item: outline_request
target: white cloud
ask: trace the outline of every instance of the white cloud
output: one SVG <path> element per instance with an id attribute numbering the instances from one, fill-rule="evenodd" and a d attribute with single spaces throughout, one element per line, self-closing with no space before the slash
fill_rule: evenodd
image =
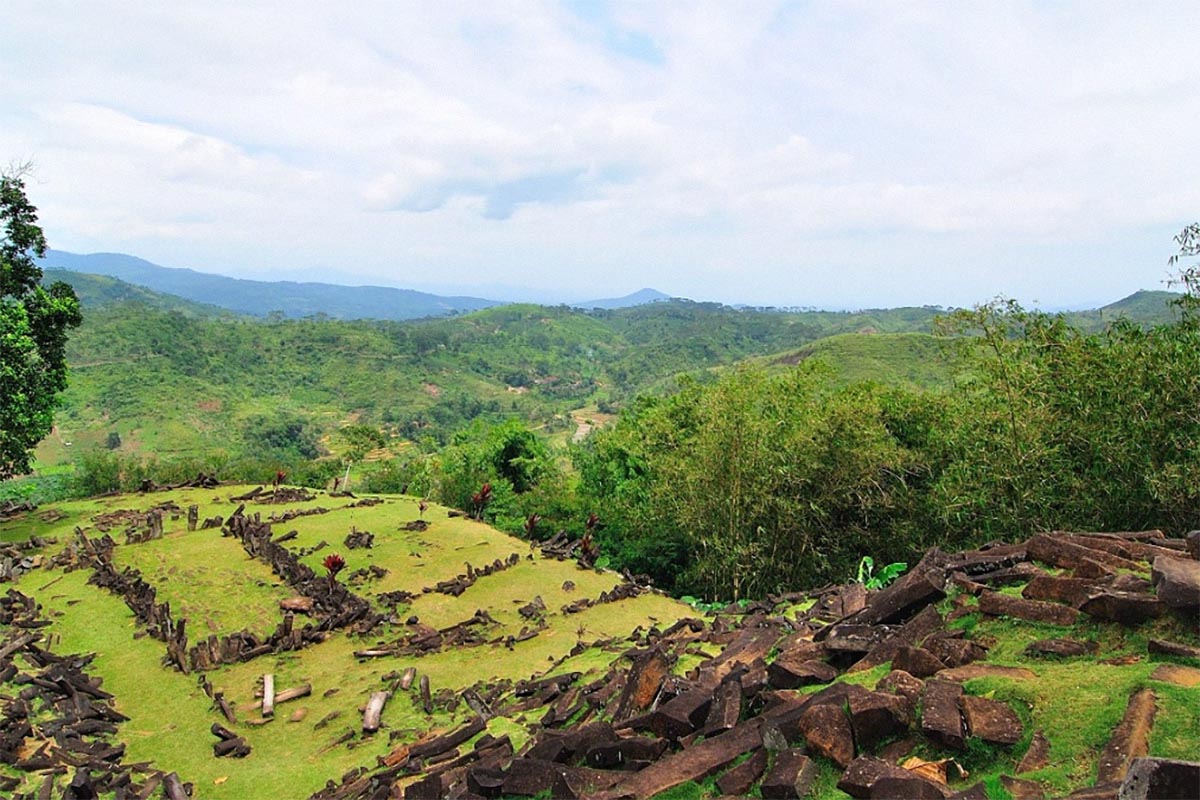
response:
<path id="1" fill-rule="evenodd" d="M 756 303 L 967 302 L 1005 291 L 1054 303 L 1108 296 L 1157 283 L 1173 229 L 1195 218 L 1200 196 L 1190 172 L 1200 75 L 1191 34 L 1200 15 L 1195 5 L 841 3 L 614 3 L 581 14 L 555 4 L 239 5 L 19 4 L 6 15 L 6 47 L 0 54 L 0 144 L 3 159 L 33 157 L 40 167 L 34 194 L 54 246 L 80 250 L 124 250 L 168 264 L 269 273 L 327 268 L 406 285 L 526 284 L 576 297 L 618 292 L 656 281 L 666 291 Z"/>

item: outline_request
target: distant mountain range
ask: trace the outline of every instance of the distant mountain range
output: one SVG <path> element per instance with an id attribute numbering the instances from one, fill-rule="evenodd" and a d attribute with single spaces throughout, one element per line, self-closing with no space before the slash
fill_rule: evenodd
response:
<path id="1" fill-rule="evenodd" d="M 78 254 L 50 249 L 40 263 L 42 269 L 70 271 L 75 279 L 65 275 L 48 276 L 75 284 L 86 305 L 95 306 L 126 300 L 151 301 L 142 288 L 200 305 L 192 308 L 178 303 L 179 309 L 203 315 L 224 310 L 263 318 L 275 311 L 293 319 L 322 314 L 341 319 L 370 319 L 401 320 L 454 315 L 505 304 L 501 301 L 465 296 L 444 296 L 400 288 L 376 286 L 349 286 L 317 282 L 265 281 L 232 278 L 186 269 L 164 267 L 134 256 L 115 253 Z M 643 289 L 627 296 L 570 304 L 580 308 L 617 309 L 668 299 L 668 295 L 652 289 Z M 83 274 L 119 279 L 124 286 L 83 280 Z M 165 307 L 175 302 L 159 298 L 150 304 Z"/>
<path id="2" fill-rule="evenodd" d="M 185 269 L 163 267 L 135 256 L 114 253 L 78 254 L 50 249 L 39 264 L 46 272 L 46 283 L 61 279 L 74 285 L 86 307 L 99 307 L 132 300 L 197 316 L 215 316 L 227 312 L 264 318 L 276 311 L 291 319 L 322 315 L 340 319 L 410 320 L 419 318 L 453 316 L 509 303 L 470 296 L 444 296 L 412 290 L 378 286 L 350 286 L 318 282 L 266 281 L 233 278 Z M 1162 291 L 1141 291 L 1098 309 L 1071 312 L 1066 315 L 1078 324 L 1097 325 L 1121 316 L 1142 324 L 1174 318 L 1170 302 L 1179 295 Z M 676 299 L 650 287 L 621 297 L 597 299 L 566 304 L 573 308 L 615 310 Z"/>
<path id="3" fill-rule="evenodd" d="M 568 304 L 573 307 L 586 310 L 597 309 L 607 310 L 624 308 L 656 302 L 671 300 L 670 296 L 654 289 L 644 288 L 638 291 L 622 297 L 592 300 Z"/>
<path id="4" fill-rule="evenodd" d="M 59 268 L 77 272 L 108 276 L 197 303 L 210 304 L 242 314 L 263 317 L 277 311 L 288 317 L 299 318 L 320 314 L 343 319 L 368 318 L 395 320 L 452 315 L 500 305 L 498 301 L 469 297 L 447 297 L 399 288 L 374 286 L 345 286 L 332 284 L 284 281 L 272 282 L 231 278 L 187 269 L 166 268 L 133 256 L 108 253 L 82 255 L 50 249 L 40 265 L 45 269 Z"/>

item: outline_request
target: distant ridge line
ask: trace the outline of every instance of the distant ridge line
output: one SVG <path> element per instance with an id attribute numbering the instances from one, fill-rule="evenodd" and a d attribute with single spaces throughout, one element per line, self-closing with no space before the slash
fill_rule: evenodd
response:
<path id="1" fill-rule="evenodd" d="M 226 277 L 185 268 L 163 267 L 137 257 L 118 253 L 77 254 L 50 249 L 38 265 L 45 269 L 57 268 L 95 275 L 105 275 L 158 292 L 252 316 L 265 317 L 274 312 L 282 312 L 285 317 L 300 318 L 323 314 L 340 319 L 366 319 L 399 320 L 455 315 L 505 304 L 491 299 L 460 296 L 443 296 L 407 289 L 379 286 L 347 286 L 320 282 L 266 281 Z"/>
<path id="2" fill-rule="evenodd" d="M 669 301 L 674 298 L 653 288 L 644 288 L 622 297 L 597 299 L 568 304 L 572 307 L 588 310 L 595 309 L 607 310 L 630 307 L 649 303 Z"/>

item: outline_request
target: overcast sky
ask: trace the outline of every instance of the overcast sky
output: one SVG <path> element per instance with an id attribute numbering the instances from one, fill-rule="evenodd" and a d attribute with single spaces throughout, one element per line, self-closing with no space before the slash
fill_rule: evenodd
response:
<path id="1" fill-rule="evenodd" d="M 53 247 L 76 252 L 126 252 L 166 265 L 241 276 L 373 283 L 511 299 L 570 300 L 620 295 L 648 285 L 674 295 L 750 304 L 844 307 L 913 304 L 966 305 L 1002 294 L 1051 308 L 1112 301 L 1139 288 L 1163 288 L 1174 232 L 1200 217 L 1200 62 L 1196 48 L 1200 3 L 1000 2 L 577 2 L 187 3 L 9 2 L 0 52 L 0 162 L 35 161 L 28 189 Z"/>

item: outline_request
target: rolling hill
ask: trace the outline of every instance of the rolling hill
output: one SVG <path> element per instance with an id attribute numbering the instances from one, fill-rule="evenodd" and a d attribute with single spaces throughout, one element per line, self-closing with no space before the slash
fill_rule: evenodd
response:
<path id="1" fill-rule="evenodd" d="M 110 276 L 80 272 L 58 268 L 48 268 L 43 271 L 42 285 L 47 286 L 57 281 L 66 282 L 73 287 L 85 311 L 100 310 L 123 304 L 134 303 L 158 310 L 178 312 L 190 316 L 203 317 L 232 316 L 232 312 L 219 306 L 187 300 L 177 295 L 160 292 Z"/>
<path id="2" fill-rule="evenodd" d="M 58 429 L 37 451 L 42 466 L 69 463 L 81 449 L 102 444 L 115 431 L 124 451 L 170 458 L 216 452 L 237 453 L 252 445 L 246 438 L 263 418 L 297 420 L 319 438 L 353 420 L 384 427 L 399 440 L 445 437 L 478 416 L 495 421 L 514 415 L 536 425 L 567 429 L 571 410 L 590 405 L 618 406 L 640 393 L 670 389 L 676 375 L 803 346 L 825 335 L 864 327 L 928 330 L 933 312 L 887 311 L 867 315 L 770 313 L 675 300 L 591 314 L 562 307 L 511 305 L 492 308 L 453 318 L 406 322 L 217 318 L 174 308 L 159 295 L 93 307 L 69 343 L 70 383 L 56 418 Z M 89 283 L 83 299 L 104 298 Z M 112 294 L 137 291 L 103 283 Z"/>
<path id="3" fill-rule="evenodd" d="M 1064 315 L 1075 324 L 1087 330 L 1099 330 L 1105 325 L 1119 319 L 1125 319 L 1136 324 L 1148 325 L 1172 322 L 1179 318 L 1173 304 L 1181 295 L 1175 292 L 1142 290 L 1114 302 L 1093 310 L 1070 312 Z"/>
<path id="4" fill-rule="evenodd" d="M 930 335 L 938 308 L 871 309 L 859 312 L 781 311 L 740 308 L 675 299 L 620 308 L 590 310 L 517 304 L 492 307 L 450 318 L 404 321 L 256 319 L 113 278 L 50 269 L 45 280 L 64 278 L 76 284 L 85 309 L 85 322 L 69 341 L 70 384 L 56 418 L 58 428 L 37 450 L 40 468 L 68 465 L 85 450 L 119 438 L 122 452 L 168 459 L 225 453 L 227 458 L 256 449 L 253 440 L 268 426 L 304 431 L 305 438 L 329 448 L 328 435 L 351 421 L 382 427 L 399 447 L 408 441 L 445 442 L 452 433 L 477 417 L 496 422 L 513 416 L 566 438 L 577 426 L 570 414 L 585 407 L 609 414 L 639 394 L 671 391 L 677 377 L 758 357 L 779 366 L 816 356 L 832 365 L 842 381 L 866 379 L 920 386 L 943 386 L 947 380 L 938 345 Z M 1169 293 L 1140 293 L 1099 310 L 1068 315 L 1077 324 L 1093 328 L 1120 314 L 1144 325 L 1170 318 Z"/>
<path id="5" fill-rule="evenodd" d="M 830 367 L 836 380 L 842 384 L 866 381 L 917 388 L 944 388 L 953 380 L 953 365 L 945 349 L 945 341 L 927 333 L 845 333 L 822 338 L 800 349 L 764 357 L 756 360 L 770 368 L 785 368 L 809 359 L 820 360 Z"/>

